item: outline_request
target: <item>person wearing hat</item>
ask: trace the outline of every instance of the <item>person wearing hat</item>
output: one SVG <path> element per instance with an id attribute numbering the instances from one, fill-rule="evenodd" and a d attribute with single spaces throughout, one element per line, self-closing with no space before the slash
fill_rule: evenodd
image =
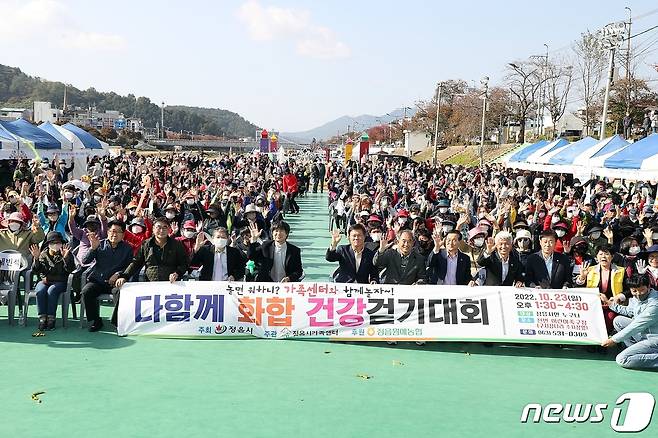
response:
<path id="1" fill-rule="evenodd" d="M 187 254 L 190 259 L 191 260 L 194 253 L 194 249 L 198 232 L 197 231 L 197 227 L 194 221 L 189 220 L 184 222 L 183 227 L 181 232 L 181 236 L 174 238 L 178 241 L 182 243 L 185 248 Z"/>
<path id="2" fill-rule="evenodd" d="M 3 221 L 3 225 L 7 227 L 0 230 L 0 251 L 9 250 L 14 250 L 20 252 L 26 259 L 30 259 L 30 249 L 31 245 L 38 244 L 46 237 L 38 222 L 38 218 L 33 217 L 31 227 L 27 229 L 26 224 L 21 213 L 13 212 Z"/>
<path id="3" fill-rule="evenodd" d="M 136 217 L 129 223 L 124 235 L 124 239 L 128 245 L 133 249 L 133 255 L 136 256 L 139 249 L 144 241 L 152 236 L 153 224 L 149 218 Z"/>
<path id="4" fill-rule="evenodd" d="M 519 228 L 515 231 L 514 242 L 514 248 L 519 257 L 519 259 L 524 268 L 524 278 L 525 276 L 525 268 L 528 256 L 533 252 L 533 242 L 532 235 L 528 229 Z"/>
<path id="5" fill-rule="evenodd" d="M 471 265 L 471 273 L 474 278 L 476 277 L 480 269 L 477 263 L 477 261 L 481 253 L 484 249 L 486 239 L 489 231 L 487 227 L 481 226 L 477 226 L 469 230 L 466 242 L 462 238 L 459 242 L 459 248 L 461 251 L 469 256 Z"/>
<path id="6" fill-rule="evenodd" d="M 551 225 L 552 230 L 556 233 L 557 238 L 555 246 L 555 251 L 559 253 L 564 253 L 564 242 L 569 242 L 573 236 L 569 234 L 569 228 L 568 224 L 564 221 L 561 220 Z"/>
<path id="7" fill-rule="evenodd" d="M 215 204 L 210 204 L 206 212 L 206 216 L 203 221 L 202 226 L 202 230 L 212 237 L 215 228 L 227 228 L 227 222 L 222 210 L 219 205 Z"/>
<path id="8" fill-rule="evenodd" d="M 126 269 L 133 259 L 133 250 L 124 240 L 127 225 L 120 221 L 109 221 L 108 226 L 108 238 L 101 241 L 95 233 L 89 233 L 89 239 L 91 243 L 91 249 L 82 261 L 83 266 L 94 264 L 88 276 L 88 281 L 82 289 L 87 320 L 90 324 L 89 331 L 94 332 L 100 330 L 103 324 L 99 311 L 98 295 L 113 293 L 116 281 L 121 273 Z"/>
<path id="9" fill-rule="evenodd" d="M 268 232 L 265 221 L 262 216 L 255 204 L 248 204 L 245 208 L 243 212 L 237 214 L 234 220 L 234 226 L 237 228 L 251 228 L 252 225 L 255 224 L 261 232 L 261 241 L 267 239 Z"/>
<path id="10" fill-rule="evenodd" d="M 55 318 L 59 294 L 65 292 L 69 274 L 75 270 L 75 262 L 69 245 L 63 245 L 63 239 L 60 233 L 56 231 L 50 231 L 46 237 L 45 243 L 47 247 L 46 251 L 41 251 L 39 245 L 35 244 L 30 246 L 30 251 L 33 258 L 32 273 L 41 279 L 35 288 L 39 319 L 38 330 L 53 330 L 55 326 Z"/>
<path id="11" fill-rule="evenodd" d="M 182 221 L 184 222 L 189 220 L 193 220 L 196 223 L 203 221 L 204 217 L 204 210 L 198 199 L 198 194 L 194 191 L 190 191 L 185 194 L 181 208 Z"/>
<path id="12" fill-rule="evenodd" d="M 590 227 L 587 231 L 588 245 L 588 252 L 591 257 L 594 258 L 596 257 L 596 251 L 599 246 L 604 245 L 610 243 L 608 239 L 604 234 L 604 230 L 600 225 L 595 223 L 594 225 Z"/>
<path id="13" fill-rule="evenodd" d="M 107 220 L 94 214 L 88 215 L 83 224 L 82 229 L 78 227 L 74 219 L 76 208 L 72 205 L 70 205 L 69 227 L 72 237 L 78 240 L 80 243 L 78 247 L 77 257 L 82 260 L 90 250 L 90 243 L 88 237 L 88 233 L 95 233 L 102 239 L 107 238 Z"/>
<path id="14" fill-rule="evenodd" d="M 69 176 L 73 170 L 75 165 L 75 161 L 71 160 L 71 166 L 67 167 L 65 159 L 58 159 L 56 155 L 52 158 L 55 165 L 56 170 L 55 177 L 57 182 L 63 184 L 69 180 Z"/>
<path id="15" fill-rule="evenodd" d="M 360 283 L 365 284 L 378 282 L 378 272 L 373 263 L 373 258 L 376 252 L 365 246 L 366 230 L 362 224 L 355 224 L 349 228 L 348 233 L 349 245 L 338 245 L 341 239 L 341 234 L 339 230 L 333 230 L 331 243 L 325 255 L 325 259 L 330 262 L 338 262 L 339 266 L 334 272 L 333 277 L 334 281 L 340 283 Z"/>
<path id="16" fill-rule="evenodd" d="M 54 204 L 49 205 L 44 214 L 44 206 L 42 201 L 40 200 L 38 204 L 38 216 L 40 224 L 46 234 L 51 231 L 57 231 L 63 236 L 66 241 L 70 240 L 66 231 L 66 226 L 68 222 L 68 203 L 64 203 L 61 215 L 58 207 Z"/>

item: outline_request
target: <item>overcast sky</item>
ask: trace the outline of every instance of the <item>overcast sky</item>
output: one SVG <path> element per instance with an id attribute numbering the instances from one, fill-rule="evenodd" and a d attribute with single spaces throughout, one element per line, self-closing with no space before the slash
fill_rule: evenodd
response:
<path id="1" fill-rule="evenodd" d="M 633 34 L 658 24 L 658 5 L 650 1 L 603 0 L 535 2 L 519 1 L 389 1 L 383 0 L 281 1 L 254 0 L 240 1 L 185 1 L 115 0 L 108 2 L 73 0 L 0 0 L 0 63 L 21 68 L 26 74 L 70 83 L 77 87 L 147 96 L 154 102 L 222 108 L 234 111 L 258 125 L 287 132 L 312 128 L 342 115 L 381 114 L 432 96 L 437 80 L 460 78 L 479 82 L 481 76 L 490 76 L 492 85 L 501 80 L 506 62 L 544 53 L 546 42 L 551 58 L 570 55 L 569 45 L 588 29 L 595 30 L 612 21 L 627 19 L 626 5 L 631 7 L 634 18 Z M 650 72 L 648 64 L 658 63 L 658 32 L 652 31 L 633 40 L 648 47 L 644 71 L 658 79 L 658 72 Z"/>

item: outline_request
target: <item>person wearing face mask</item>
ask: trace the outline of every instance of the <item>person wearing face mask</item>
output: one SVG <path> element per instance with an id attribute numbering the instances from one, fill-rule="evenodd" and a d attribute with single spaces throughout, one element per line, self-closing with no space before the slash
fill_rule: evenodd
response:
<path id="1" fill-rule="evenodd" d="M 188 255 L 191 259 L 197 235 L 197 227 L 194 221 L 188 220 L 183 225 L 180 235 L 175 239 L 182 243 L 185 248 Z"/>
<path id="2" fill-rule="evenodd" d="M 560 221 L 552 225 L 552 230 L 556 233 L 557 239 L 555 246 L 555 251 L 559 253 L 564 252 L 564 242 L 569 242 L 573 236 L 569 232 L 569 228 L 566 222 Z"/>
<path id="3" fill-rule="evenodd" d="M 164 216 L 172 225 L 175 224 L 179 224 L 181 218 L 178 213 L 178 208 L 173 204 L 167 204 L 163 211 L 164 212 Z"/>
<path id="4" fill-rule="evenodd" d="M 475 278 L 479 270 L 479 267 L 476 262 L 483 250 L 486 239 L 488 236 L 488 231 L 486 227 L 476 226 L 469 231 L 467 237 L 467 241 L 462 240 L 459 242 L 460 250 L 470 257 L 471 265 L 471 275 Z"/>
<path id="5" fill-rule="evenodd" d="M 596 255 L 596 250 L 599 246 L 607 244 L 608 240 L 603 234 L 603 228 L 597 224 L 592 225 L 587 232 L 588 238 L 588 252 L 593 259 Z"/>
<path id="6" fill-rule="evenodd" d="M 129 223 L 124 235 L 124 239 L 133 250 L 133 255 L 136 255 L 144 241 L 152 236 L 152 222 L 147 218 L 138 217 L 134 219 Z"/>
<path id="7" fill-rule="evenodd" d="M 520 261 L 523 266 L 525 272 L 525 268 L 528 256 L 533 252 L 533 242 L 532 235 L 529 230 L 520 228 L 515 232 L 514 243 L 514 249 L 518 255 Z"/>
<path id="8" fill-rule="evenodd" d="M 259 230 L 261 230 L 261 239 L 265 239 L 267 235 L 267 231 L 265 226 L 265 222 L 263 218 L 255 204 L 248 204 L 243 213 L 236 216 L 234 222 L 234 226 L 241 229 L 245 227 L 250 227 L 251 224 L 256 224 Z"/>
<path id="9" fill-rule="evenodd" d="M 624 301 L 620 298 L 605 301 L 610 310 L 618 314 L 613 321 L 615 334 L 601 344 L 602 347 L 610 347 L 623 343 L 626 347 L 616 358 L 616 362 L 622 367 L 632 369 L 658 369 L 658 291 L 651 288 L 647 276 L 636 275 L 628 279 L 627 285 L 631 296 L 626 306 L 619 304 Z"/>
<path id="10" fill-rule="evenodd" d="M 369 233 L 366 241 L 365 246 L 374 251 L 378 250 L 381 239 L 385 238 L 385 234 L 383 230 L 382 223 L 376 225 L 369 229 Z"/>
<path id="11" fill-rule="evenodd" d="M 191 264 L 194 266 L 201 266 L 199 281 L 241 281 L 244 276 L 246 261 L 245 255 L 238 249 L 229 245 L 228 230 L 223 227 L 213 229 L 212 240 L 208 243 L 204 233 L 199 233 L 195 242 L 194 251 Z"/>
<path id="12" fill-rule="evenodd" d="M 26 224 L 21 213 L 15 212 L 9 215 L 3 223 L 6 228 L 0 229 L 0 251 L 9 250 L 14 250 L 19 252 L 29 260 L 30 258 L 30 249 L 31 245 L 38 244 L 44 239 L 45 235 L 41 226 L 40 226 L 36 217 L 33 218 L 31 228 L 25 228 Z"/>
<path id="13" fill-rule="evenodd" d="M 618 266 L 623 267 L 626 272 L 626 278 L 629 278 L 637 272 L 636 263 L 639 259 L 642 249 L 640 242 L 637 237 L 631 236 L 622 239 L 619 245 L 619 251 L 613 255 L 613 263 Z"/>
<path id="14" fill-rule="evenodd" d="M 433 244 L 432 233 L 428 229 L 422 226 L 416 231 L 416 245 L 415 250 L 423 256 L 427 260 L 433 248 Z"/>
<path id="15" fill-rule="evenodd" d="M 192 220 L 196 222 L 201 222 L 203 219 L 203 214 L 204 210 L 200 203 L 198 202 L 195 194 L 189 191 L 184 197 L 184 203 L 183 201 L 181 212 L 183 222 L 184 221 Z"/>
<path id="16" fill-rule="evenodd" d="M 38 205 L 38 216 L 40 224 L 45 234 L 52 231 L 57 231 L 68 241 L 70 240 L 66 231 L 66 226 L 68 222 L 68 203 L 64 203 L 61 215 L 59 209 L 55 204 L 50 204 L 44 214 L 44 204 L 40 201 Z"/>
<path id="17" fill-rule="evenodd" d="M 62 236 L 55 231 L 48 233 L 46 240 L 47 250 L 42 252 L 36 243 L 29 248 L 33 258 L 32 273 L 38 276 L 40 280 L 35 289 L 39 320 L 38 330 L 53 330 L 55 326 L 55 318 L 59 295 L 66 291 L 67 282 L 69 274 L 75 270 L 75 262 L 69 246 L 63 244 Z"/>

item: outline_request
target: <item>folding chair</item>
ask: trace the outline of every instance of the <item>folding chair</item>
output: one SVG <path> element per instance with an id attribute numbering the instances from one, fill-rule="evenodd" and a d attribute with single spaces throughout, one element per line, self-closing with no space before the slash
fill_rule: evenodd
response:
<path id="1" fill-rule="evenodd" d="M 12 250 L 0 251 L 0 296 L 7 298 L 9 325 L 14 325 L 15 319 L 15 307 L 17 303 L 20 305 L 18 298 L 18 291 L 21 272 L 25 270 L 28 265 L 28 261 L 20 252 Z"/>

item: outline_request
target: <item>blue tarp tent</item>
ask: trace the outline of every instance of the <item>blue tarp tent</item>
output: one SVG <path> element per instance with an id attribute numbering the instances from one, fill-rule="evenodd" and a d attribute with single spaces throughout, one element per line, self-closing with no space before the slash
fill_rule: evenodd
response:
<path id="1" fill-rule="evenodd" d="M 36 149 L 61 149 L 61 143 L 51 135 L 28 122 L 22 119 L 10 122 L 0 122 L 2 126 L 20 140 L 33 144 Z"/>
<path id="2" fill-rule="evenodd" d="M 103 149 L 101 143 L 93 136 L 84 130 L 73 124 L 67 123 L 61 127 L 71 132 L 77 136 L 83 144 L 85 148 L 90 149 Z"/>
<path id="3" fill-rule="evenodd" d="M 549 144 L 548 140 L 541 140 L 536 143 L 531 144 L 522 149 L 514 154 L 508 159 L 508 163 L 517 162 L 525 162 L 530 155 L 537 151 L 541 148 Z"/>
<path id="4" fill-rule="evenodd" d="M 548 161 L 548 164 L 555 165 L 569 165 L 576 164 L 575 161 L 579 156 L 600 141 L 588 136 L 571 144 L 551 157 Z"/>
<path id="5" fill-rule="evenodd" d="M 646 170 L 652 168 L 658 170 L 655 165 L 658 161 L 654 158 L 658 153 L 658 134 L 653 134 L 645 138 L 630 145 L 624 149 L 616 153 L 604 161 L 604 167 L 610 169 L 627 169 Z M 654 165 L 650 166 L 652 162 Z"/>

